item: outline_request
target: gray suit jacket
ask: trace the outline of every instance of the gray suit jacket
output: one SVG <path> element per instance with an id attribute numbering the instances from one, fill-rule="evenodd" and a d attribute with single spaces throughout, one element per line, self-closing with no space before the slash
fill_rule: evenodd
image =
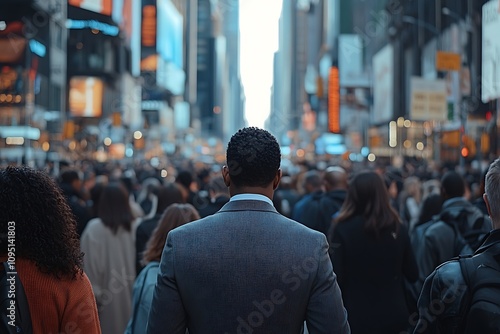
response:
<path id="1" fill-rule="evenodd" d="M 215 214 L 177 228 L 169 233 L 163 253 L 149 317 L 147 333 L 151 334 L 168 333 L 184 334 L 187 327 L 190 334 L 205 333 L 278 333 L 289 334 L 300 333 L 305 320 L 310 333 L 350 333 L 346 312 L 328 254 L 328 244 L 325 236 L 279 214 L 274 207 L 264 201 L 244 200 L 229 202 Z"/>

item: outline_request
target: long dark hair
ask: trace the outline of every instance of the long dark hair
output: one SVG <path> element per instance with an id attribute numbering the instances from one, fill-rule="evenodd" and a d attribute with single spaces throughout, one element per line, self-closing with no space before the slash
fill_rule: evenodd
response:
<path id="1" fill-rule="evenodd" d="M 390 204 L 388 193 L 387 189 L 381 176 L 375 172 L 369 171 L 362 171 L 354 176 L 349 185 L 346 199 L 335 222 L 339 223 L 352 217 L 360 214 L 365 220 L 365 230 L 378 236 L 381 230 L 390 229 L 397 233 L 400 226 L 400 217 Z"/>
<path id="2" fill-rule="evenodd" d="M 8 246 L 8 232 L 16 233 L 13 239 L 15 246 L 15 256 L 33 261 L 41 271 L 59 278 L 69 278 L 74 279 L 83 273 L 82 268 L 83 254 L 80 250 L 79 239 L 76 230 L 76 222 L 71 210 L 61 190 L 54 181 L 44 172 L 34 170 L 28 167 L 9 166 L 5 169 L 0 170 L 0 254 L 7 254 Z"/>
<path id="3" fill-rule="evenodd" d="M 102 220 L 103 224 L 112 230 L 115 235 L 119 228 L 123 228 L 127 231 L 130 231 L 134 217 L 130 206 L 128 193 L 123 185 L 117 182 L 113 182 L 105 186 L 99 200 L 98 213 L 98 217 Z"/>

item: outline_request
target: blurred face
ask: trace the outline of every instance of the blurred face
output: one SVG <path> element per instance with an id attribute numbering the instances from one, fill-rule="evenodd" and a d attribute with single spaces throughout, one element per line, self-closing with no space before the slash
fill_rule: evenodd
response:
<path id="1" fill-rule="evenodd" d="M 398 190 L 397 187 L 396 182 L 391 182 L 390 187 L 389 185 L 388 191 L 390 198 L 396 198 L 398 194 Z"/>

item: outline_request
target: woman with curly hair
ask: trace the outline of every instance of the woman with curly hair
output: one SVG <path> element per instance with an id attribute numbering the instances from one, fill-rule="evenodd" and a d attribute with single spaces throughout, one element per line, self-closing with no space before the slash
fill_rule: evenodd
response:
<path id="1" fill-rule="evenodd" d="M 107 334 L 123 333 L 125 329 L 132 310 L 132 287 L 135 277 L 135 231 L 138 223 L 131 210 L 128 192 L 120 182 L 112 182 L 104 187 L 99 199 L 97 217 L 89 221 L 81 237 L 81 248 L 84 253 L 84 269 L 91 282 L 96 298 L 102 333 Z"/>
<path id="2" fill-rule="evenodd" d="M 94 294 L 88 278 L 82 269 L 82 254 L 80 250 L 79 240 L 76 230 L 76 222 L 62 192 L 51 178 L 43 172 L 26 167 L 10 166 L 0 170 L 0 257 L 3 263 L 7 260 L 8 243 L 14 241 L 15 245 L 15 264 L 19 278 L 23 285 L 29 306 L 34 334 L 79 332 L 84 333 L 101 333 Z M 15 237 L 8 240 L 8 231 L 15 231 Z"/>
<path id="3" fill-rule="evenodd" d="M 143 256 L 142 262 L 146 266 L 138 276 L 134 285 L 133 296 L 133 311 L 132 316 L 128 324 L 125 334 L 137 334 L 146 333 L 146 328 L 149 311 L 153 296 L 154 289 L 157 279 L 159 267 L 159 263 L 168 233 L 175 228 L 200 218 L 196 209 L 190 204 L 179 204 L 175 203 L 168 206 L 159 220 L 159 222 L 147 244 Z"/>

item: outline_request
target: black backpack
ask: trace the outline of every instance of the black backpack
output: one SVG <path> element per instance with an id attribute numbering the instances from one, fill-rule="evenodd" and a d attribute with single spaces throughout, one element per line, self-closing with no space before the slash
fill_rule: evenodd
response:
<path id="1" fill-rule="evenodd" d="M 500 244 L 493 245 L 498 251 L 493 255 L 488 252 L 480 253 L 474 256 L 459 257 L 459 261 L 463 277 L 468 288 L 468 296 L 467 301 L 461 311 L 464 323 L 462 325 L 465 334 L 472 334 L 479 333 L 483 334 L 500 333 Z"/>
<path id="2" fill-rule="evenodd" d="M 489 217 L 470 208 L 465 207 L 460 209 L 459 211 L 446 211 L 439 215 L 439 220 L 445 223 L 452 228 L 455 234 L 454 252 L 455 256 L 473 254 L 481 245 L 485 237 L 491 230 L 491 224 Z M 468 222 L 472 219 L 472 223 Z"/>
<path id="3" fill-rule="evenodd" d="M 32 334 L 32 325 L 29 307 L 23 286 L 17 274 L 14 263 L 2 262 L 4 270 L 0 270 L 0 314 L 1 318 L 0 323 L 0 333 L 11 334 Z"/>

